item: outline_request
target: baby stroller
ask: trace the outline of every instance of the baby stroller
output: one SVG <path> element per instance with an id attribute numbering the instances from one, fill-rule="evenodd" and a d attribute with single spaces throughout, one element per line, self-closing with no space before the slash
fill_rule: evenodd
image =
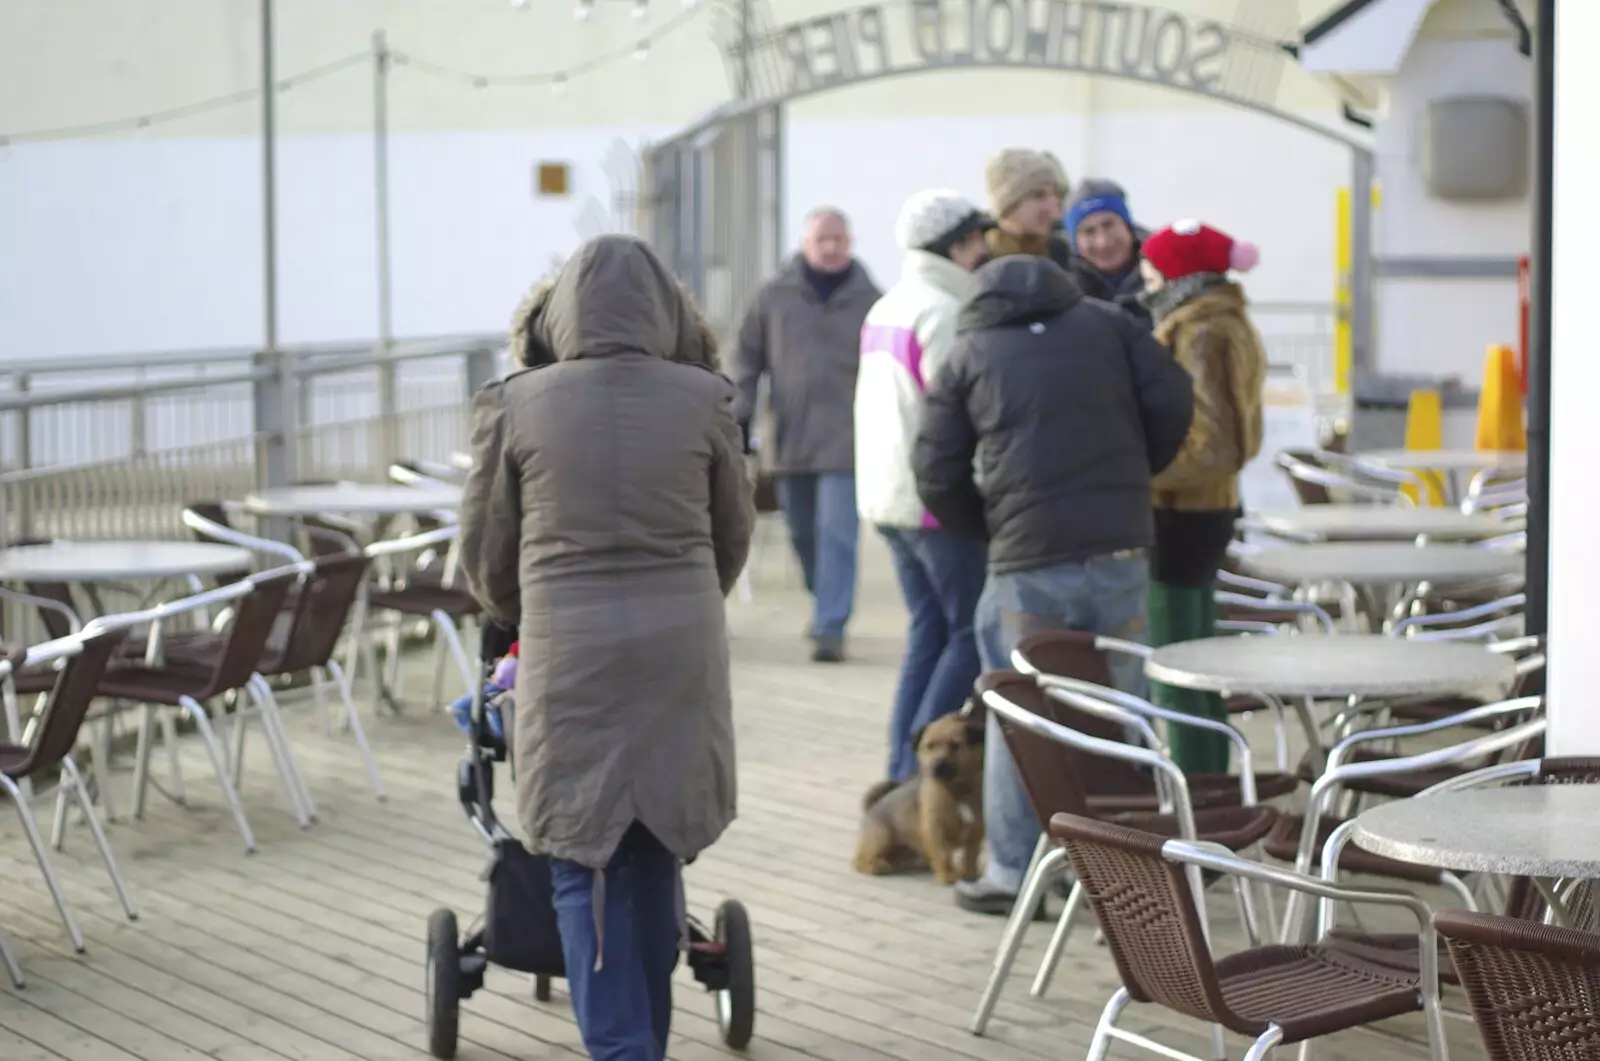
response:
<path id="1" fill-rule="evenodd" d="M 532 854 L 498 822 L 493 809 L 494 763 L 508 761 L 508 748 L 498 726 L 490 725 L 481 682 L 472 699 L 468 756 L 457 768 L 458 796 L 472 825 L 492 849 L 486 909 L 480 925 L 462 937 L 454 910 L 440 907 L 428 920 L 425 986 L 429 1047 L 434 1058 L 453 1059 L 457 1050 L 460 1003 L 482 986 L 488 964 L 533 975 L 535 999 L 548 1002 L 552 979 L 565 974 L 547 857 Z M 742 1050 L 751 1040 L 755 1013 L 753 953 L 748 915 L 741 902 L 728 898 L 717 909 L 712 930 L 690 916 L 688 963 L 695 979 L 715 996 L 717 1023 L 724 1044 Z M 517 629 L 484 624 L 479 663 L 483 678 L 518 637 Z"/>

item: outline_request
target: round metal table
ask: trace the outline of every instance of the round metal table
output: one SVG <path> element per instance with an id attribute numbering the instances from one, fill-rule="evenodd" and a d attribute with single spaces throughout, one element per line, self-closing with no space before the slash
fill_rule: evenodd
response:
<path id="1" fill-rule="evenodd" d="M 1338 582 L 1361 586 L 1421 583 L 1450 584 L 1523 575 L 1526 561 L 1522 553 L 1458 544 L 1443 544 L 1420 547 L 1406 543 L 1382 542 L 1342 542 L 1278 546 L 1242 556 L 1239 561 L 1253 575 L 1291 585 Z"/>
<path id="2" fill-rule="evenodd" d="M 1363 849 L 1382 856 L 1459 871 L 1508 874 L 1533 878 L 1559 921 L 1570 923 L 1570 914 L 1554 883 L 1560 879 L 1590 881 L 1600 877 L 1600 784 L 1498 787 L 1437 793 L 1383 804 L 1358 815 L 1351 840 Z"/>
<path id="3" fill-rule="evenodd" d="M 262 489 L 248 496 L 243 504 L 254 514 L 265 516 L 303 517 L 330 514 L 357 516 L 386 516 L 415 515 L 456 508 L 461 504 L 462 490 L 452 487 L 425 487 L 396 484 L 343 484 L 320 486 L 298 486 Z"/>
<path id="4" fill-rule="evenodd" d="M 1260 693 L 1287 698 L 1364 697 L 1380 698 L 1419 694 L 1463 693 L 1492 685 L 1508 689 L 1516 675 L 1511 657 L 1488 652 L 1479 645 L 1444 641 L 1422 641 L 1361 634 L 1337 635 L 1307 634 L 1251 637 L 1225 636 L 1186 641 L 1158 648 L 1146 662 L 1145 673 L 1152 680 L 1180 687 L 1220 693 Z"/>
<path id="5" fill-rule="evenodd" d="M 1397 449 L 1360 452 L 1350 455 L 1357 461 L 1388 469 L 1423 469 L 1456 472 L 1473 472 L 1488 469 L 1522 472 L 1527 468 L 1528 456 L 1526 452 L 1464 449 L 1417 450 Z"/>
<path id="6" fill-rule="evenodd" d="M 73 542 L 65 541 L 0 549 L 0 582 L 57 582 L 80 583 L 115 582 L 248 573 L 253 564 L 252 554 L 245 549 L 227 545 L 195 542 L 118 540 Z"/>
<path id="7" fill-rule="evenodd" d="M 1247 515 L 1271 533 L 1312 537 L 1325 541 L 1371 541 L 1404 542 L 1424 535 L 1432 539 L 1465 540 L 1493 537 L 1520 529 L 1506 521 L 1485 513 L 1463 513 L 1456 509 L 1435 507 L 1413 508 L 1383 505 L 1317 504 L 1289 509 L 1268 510 Z"/>
<path id="8" fill-rule="evenodd" d="M 1466 492 L 1467 480 L 1476 473 L 1490 469 L 1521 475 L 1527 472 L 1527 453 L 1520 451 L 1497 451 L 1466 449 L 1419 450 L 1387 449 L 1352 454 L 1354 461 L 1389 470 L 1406 470 L 1439 473 L 1434 479 L 1444 490 L 1447 502 L 1453 505 L 1459 504 Z"/>

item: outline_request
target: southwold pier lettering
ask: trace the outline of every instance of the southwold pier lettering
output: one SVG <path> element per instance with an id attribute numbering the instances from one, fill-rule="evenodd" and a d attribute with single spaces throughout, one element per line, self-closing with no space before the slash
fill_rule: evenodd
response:
<path id="1" fill-rule="evenodd" d="M 909 21 L 894 34 L 887 4 L 875 4 L 792 23 L 776 30 L 770 39 L 778 57 L 787 96 L 896 73 L 930 69 L 1001 65 L 1105 74 L 1170 85 L 1202 93 L 1217 95 L 1231 41 L 1227 29 L 1215 21 L 1194 19 L 1179 13 L 1140 4 L 1076 0 L 913 0 L 902 10 L 895 4 L 894 17 Z"/>

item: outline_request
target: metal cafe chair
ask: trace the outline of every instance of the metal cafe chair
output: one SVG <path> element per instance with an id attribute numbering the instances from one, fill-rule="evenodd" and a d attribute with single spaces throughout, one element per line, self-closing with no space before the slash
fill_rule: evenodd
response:
<path id="1" fill-rule="evenodd" d="M 1226 1057 L 1223 1029 L 1254 1039 L 1245 1061 L 1262 1061 L 1279 1048 L 1418 1011 L 1425 1015 L 1432 1061 L 1445 1061 L 1447 1054 L 1439 996 L 1437 947 L 1428 906 L 1403 891 L 1345 886 L 1251 861 L 1213 844 L 1157 835 L 1119 824 L 1060 814 L 1051 821 L 1051 837 L 1062 846 L 1101 925 L 1122 985 L 1104 1007 L 1086 1058 L 1103 1061 L 1113 1042 L 1127 1043 L 1172 1059 L 1200 1059 L 1118 1024 L 1132 1003 L 1153 1004 L 1212 1026 L 1212 1058 Z M 1404 910 L 1415 920 L 1420 970 L 1411 972 L 1368 960 L 1328 941 L 1291 945 L 1254 945 L 1219 958 L 1213 951 L 1197 878 L 1202 870 L 1288 890 L 1295 895 Z"/>
<path id="2" fill-rule="evenodd" d="M 218 714 L 216 721 L 240 728 L 233 732 L 236 742 L 242 739 L 242 728 L 252 716 L 259 719 L 284 788 L 302 828 L 309 824 L 311 812 L 273 699 L 261 696 L 256 677 L 272 631 L 289 593 L 302 576 L 295 566 L 255 575 L 229 586 L 210 590 L 148 610 L 96 619 L 85 626 L 87 632 L 150 625 L 145 661 L 123 665 L 106 672 L 98 686 L 99 695 L 142 706 L 135 779 L 135 815 L 141 817 L 150 780 L 151 734 L 158 715 L 177 710 L 194 722 L 248 854 L 256 843 L 244 812 L 237 784 L 206 704 L 233 694 L 237 707 L 231 715 Z M 224 648 L 209 667 L 196 667 L 177 658 L 169 664 L 161 659 L 161 623 L 218 604 L 232 607 Z M 179 784 L 177 752 L 169 727 L 163 726 L 174 783 Z"/>
<path id="3" fill-rule="evenodd" d="M 57 796 L 53 844 L 60 849 L 69 800 L 75 801 L 86 816 L 94 840 L 123 909 L 130 920 L 138 916 L 71 753 L 107 667 L 126 634 L 122 629 L 80 634 L 39 644 L 24 651 L 8 652 L 0 664 L 0 678 L 9 683 L 13 670 L 25 666 L 41 669 L 60 660 L 63 666 L 51 672 L 55 681 L 29 738 L 11 737 L 11 743 L 0 743 L 0 788 L 15 805 L 25 834 L 75 950 L 83 953 L 86 944 L 58 880 L 48 852 L 36 825 L 28 786 L 36 797 Z M 0 959 L 17 988 L 24 986 L 20 967 L 0 936 Z M 52 770 L 56 774 L 54 785 L 47 790 L 35 787 Z"/>
<path id="4" fill-rule="evenodd" d="M 1042 679 L 1010 670 L 985 674 L 977 684 L 981 706 L 995 713 L 1032 808 L 1044 827 L 1058 813 L 1096 815 L 1080 782 L 1086 764 L 1099 757 L 1131 763 L 1151 771 L 1163 801 L 1158 813 L 1119 814 L 1117 819 L 1169 835 L 1220 842 L 1230 850 L 1244 850 L 1260 842 L 1277 818 L 1273 808 L 1256 806 L 1252 775 L 1240 775 L 1240 805 L 1195 809 L 1186 777 L 1170 760 L 1154 730 L 1142 716 L 1097 698 L 1063 688 L 1048 689 Z M 1001 939 L 991 973 L 969 1027 L 974 1035 L 984 1034 L 1027 929 L 1049 885 L 1063 871 L 1066 855 L 1046 834 L 1041 837 Z M 1042 993 L 1066 943 L 1083 891 L 1075 884 L 1060 918 L 1035 983 L 1035 993 Z M 1146 747 L 1090 734 L 1094 722 L 1110 721 L 1138 735 Z M 1254 937 L 1258 923 L 1253 895 L 1241 885 L 1237 893 L 1243 921 Z"/>

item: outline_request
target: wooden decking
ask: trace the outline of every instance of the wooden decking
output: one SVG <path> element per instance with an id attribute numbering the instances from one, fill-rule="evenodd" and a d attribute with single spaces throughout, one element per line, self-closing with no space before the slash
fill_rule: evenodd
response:
<path id="1" fill-rule="evenodd" d="M 421 655 L 407 673 L 412 698 L 402 718 L 367 716 L 391 798 L 375 802 L 346 737 L 326 735 L 303 700 L 285 700 L 298 757 L 319 804 L 320 820 L 304 832 L 295 827 L 258 743 L 246 768 L 246 800 L 260 849 L 247 858 L 196 747 L 186 751 L 187 810 L 155 797 L 144 821 L 118 820 L 109 833 L 142 914 L 137 923 L 124 920 L 84 829 L 75 828 L 56 863 L 89 942 L 87 955 L 73 955 L 13 817 L 0 818 L 0 927 L 12 940 L 30 981 L 24 992 L 0 985 L 0 1060 L 420 1061 L 427 1056 L 422 1018 L 423 921 L 440 904 L 471 918 L 482 906 L 485 848 L 464 821 L 452 791 L 460 741 L 445 717 L 421 700 L 428 686 Z M 802 597 L 785 578 L 774 534 L 752 604 L 732 603 L 740 763 L 740 819 L 725 839 L 687 872 L 690 904 L 704 913 L 724 895 L 742 898 L 755 920 L 760 1011 L 750 1057 L 767 1061 L 1068 1060 L 1082 1055 L 1100 1007 L 1116 986 L 1109 956 L 1083 933 L 1073 940 L 1050 997 L 1035 1001 L 1026 990 L 1047 932 L 1037 927 L 986 1039 L 965 1030 L 1002 926 L 961 912 L 926 878 L 866 879 L 849 872 L 860 793 L 882 771 L 884 731 L 899 649 L 900 612 L 876 543 L 870 543 L 851 663 L 830 669 L 804 662 Z M 463 1006 L 461 1058 L 508 1059 L 585 1056 L 559 982 L 551 1004 L 535 1003 L 526 978 L 491 970 L 486 988 Z M 723 1057 L 709 1000 L 681 970 L 671 1057 L 678 1061 Z M 1374 1061 L 1426 1056 L 1417 1020 L 1406 1020 L 1320 1046 L 1318 1058 Z M 1147 1015 L 1144 1028 L 1181 1047 L 1204 1051 L 1203 1029 Z M 1471 1026 L 1450 1021 L 1456 1057 L 1482 1056 Z M 1231 905 L 1213 904 L 1223 936 L 1232 931 Z"/>

